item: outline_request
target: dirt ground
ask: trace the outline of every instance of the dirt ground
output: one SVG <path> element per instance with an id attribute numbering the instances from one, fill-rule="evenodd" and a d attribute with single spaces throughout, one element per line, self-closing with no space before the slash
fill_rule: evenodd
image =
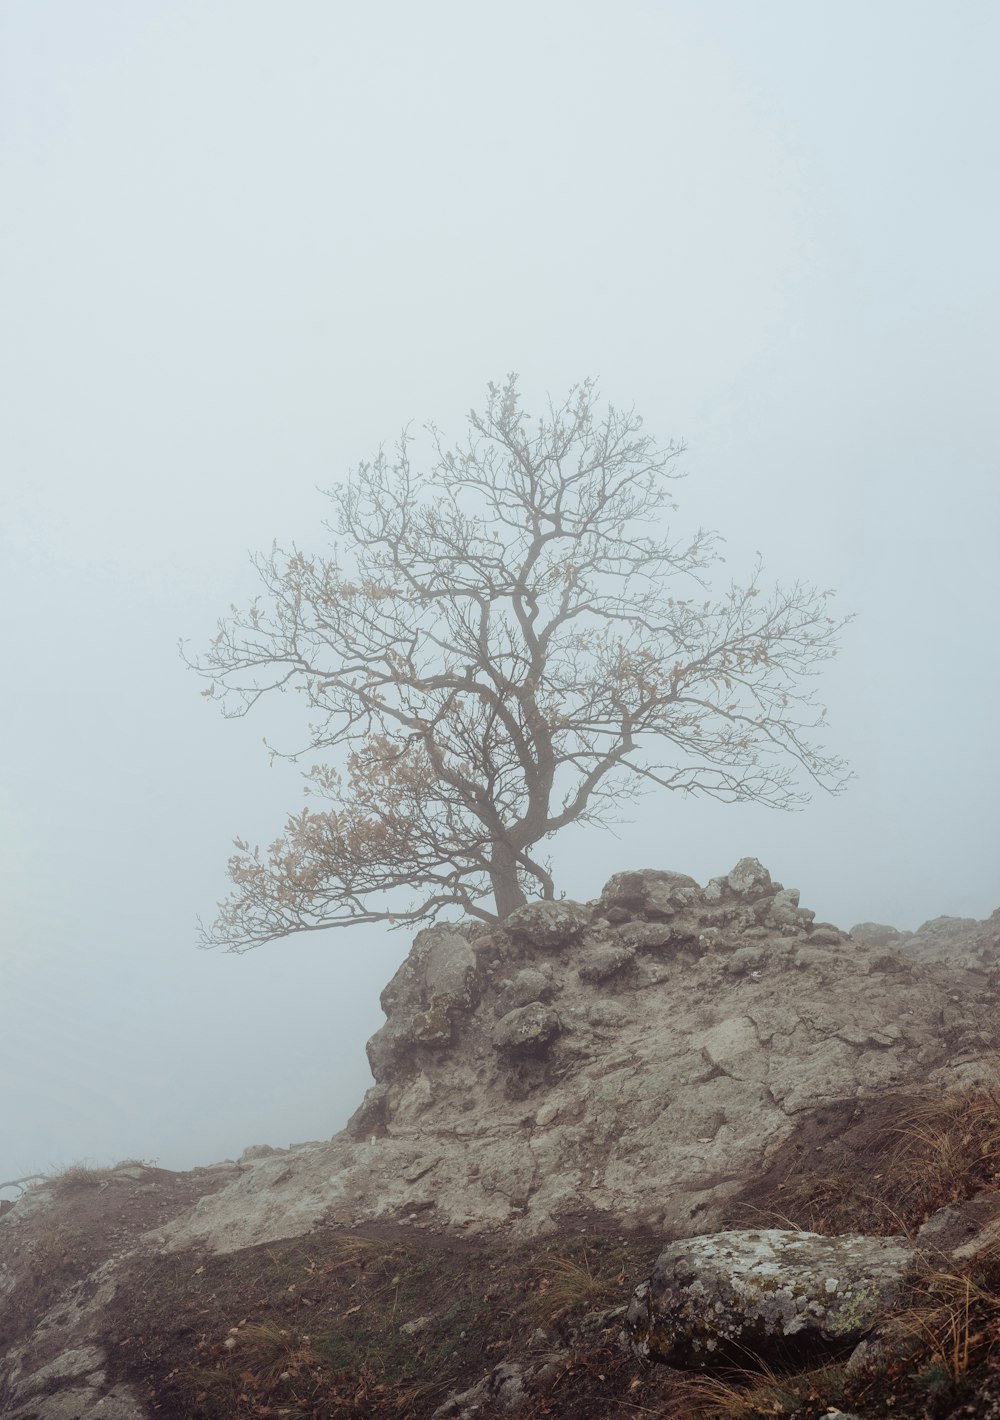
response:
<path id="1" fill-rule="evenodd" d="M 97 1267 L 117 1257 L 115 1297 L 100 1315 L 109 1382 L 126 1381 L 161 1420 L 241 1420 L 245 1417 L 388 1417 L 427 1420 L 449 1395 L 471 1387 L 498 1365 L 514 1362 L 525 1379 L 525 1394 L 510 1414 L 522 1420 L 630 1420 L 645 1416 L 739 1420 L 759 1415 L 814 1420 L 836 1404 L 866 1416 L 893 1414 L 917 1420 L 954 1420 L 978 1413 L 1000 1366 L 1000 1256 L 966 1288 L 964 1366 L 940 1339 L 898 1342 L 898 1355 L 877 1382 L 845 1384 L 842 1355 L 815 1356 L 808 1366 L 770 1357 L 771 1369 L 735 1377 L 693 1376 L 638 1361 L 619 1341 L 622 1313 L 636 1284 L 647 1276 L 666 1237 L 613 1231 L 605 1219 L 582 1217 L 540 1242 L 512 1244 L 501 1232 L 469 1239 L 417 1226 L 318 1228 L 303 1237 L 222 1254 L 159 1253 L 155 1230 L 233 1175 L 222 1169 L 179 1174 L 135 1164 L 112 1170 L 79 1170 L 27 1194 L 0 1226 L 0 1262 L 13 1280 L 12 1300 L 0 1314 L 0 1349 L 35 1338 L 42 1317 L 65 1297 L 85 1295 Z M 932 1102 L 914 1096 L 841 1104 L 805 1117 L 762 1176 L 731 1201 L 726 1226 L 801 1226 L 824 1232 L 913 1232 L 938 1209 L 952 1208 L 937 1235 L 939 1246 L 953 1246 L 1000 1211 L 1000 1102 Z"/>

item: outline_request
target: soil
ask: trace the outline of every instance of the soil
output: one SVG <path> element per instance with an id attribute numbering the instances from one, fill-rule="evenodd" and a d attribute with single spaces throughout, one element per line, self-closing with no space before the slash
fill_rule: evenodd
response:
<path id="1" fill-rule="evenodd" d="M 622 1311 L 668 1237 L 662 1233 L 609 1231 L 607 1216 L 581 1213 L 544 1239 L 527 1242 L 512 1230 L 470 1237 L 423 1225 L 320 1226 L 304 1236 L 219 1254 L 204 1251 L 162 1252 L 157 1230 L 237 1175 L 238 1167 L 182 1173 L 132 1165 L 30 1189 L 0 1224 L 0 1252 L 9 1300 L 0 1312 L 0 1355 L 17 1342 L 29 1346 L 34 1366 L 58 1353 L 60 1332 L 50 1320 L 95 1295 L 102 1266 L 112 1265 L 116 1287 L 86 1341 L 103 1349 L 108 1387 L 124 1382 L 159 1420 L 252 1420 L 262 1416 L 427 1420 L 448 1397 L 472 1387 L 501 1363 L 515 1362 L 526 1378 L 526 1395 L 510 1413 L 513 1420 L 621 1420 L 783 1415 L 788 1420 L 816 1420 L 834 1403 L 866 1416 L 892 1414 L 912 1420 L 943 1420 L 977 1414 L 979 1386 L 988 1406 L 1000 1344 L 1000 1297 L 975 1323 L 997 1340 L 955 1381 L 926 1347 L 905 1347 L 880 1380 L 845 1385 L 840 1357 L 826 1356 L 767 1380 L 757 1403 L 745 1389 L 764 1381 L 743 1376 L 726 1403 L 710 1404 L 705 1378 L 639 1362 L 620 1341 Z M 792 1225 L 824 1232 L 912 1232 L 944 1206 L 934 1223 L 936 1244 L 953 1246 L 1000 1212 L 1000 1165 L 996 1150 L 999 1105 L 896 1095 L 860 1104 L 852 1099 L 802 1116 L 794 1134 L 771 1156 L 767 1170 L 731 1201 L 726 1226 Z M 985 1280 L 1000 1293 L 1000 1275 Z"/>

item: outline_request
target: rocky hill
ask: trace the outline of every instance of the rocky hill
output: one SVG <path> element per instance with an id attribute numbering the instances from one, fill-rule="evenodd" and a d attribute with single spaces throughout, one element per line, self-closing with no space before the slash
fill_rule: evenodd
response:
<path id="1" fill-rule="evenodd" d="M 137 1164 L 41 1182 L 0 1218 L 0 1413 L 22 1420 L 248 1415 L 485 1415 L 785 1414 L 820 1415 L 834 1387 L 780 1409 L 715 1410 L 705 1375 L 696 1394 L 683 1374 L 741 1346 L 774 1367 L 840 1363 L 905 1303 L 928 1265 L 928 1237 L 940 1258 L 991 1229 L 1000 1167 L 1000 1104 L 993 1088 L 999 1039 L 1000 914 L 984 924 L 940 918 L 911 935 L 865 923 L 847 933 L 814 917 L 754 859 L 703 886 L 678 873 L 646 870 L 615 875 L 594 903 L 531 903 L 494 928 L 459 923 L 423 930 L 381 998 L 387 1022 L 367 1046 L 375 1082 L 344 1131 L 329 1141 L 290 1149 L 250 1148 L 239 1162 L 179 1175 Z M 953 1412 L 978 1372 L 970 1362 L 937 1395 Z M 752 1278 L 791 1300 L 763 1321 Z M 684 1333 L 693 1277 L 712 1318 Z M 864 1381 L 882 1407 L 888 1362 Z"/>

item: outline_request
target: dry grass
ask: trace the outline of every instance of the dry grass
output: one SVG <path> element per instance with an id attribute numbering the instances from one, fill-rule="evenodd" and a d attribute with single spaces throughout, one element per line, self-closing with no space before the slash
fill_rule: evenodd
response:
<path id="1" fill-rule="evenodd" d="M 112 1178 L 112 1170 L 90 1166 L 84 1162 L 77 1162 L 46 1176 L 45 1184 L 52 1189 L 58 1197 L 81 1190 L 100 1187 Z"/>
<path id="2" fill-rule="evenodd" d="M 585 1250 L 579 1261 L 567 1255 L 560 1255 L 550 1259 L 539 1273 L 537 1292 L 550 1316 L 557 1317 L 569 1312 L 582 1312 L 595 1311 L 619 1298 L 620 1288 L 617 1282 L 602 1275 Z"/>
<path id="3" fill-rule="evenodd" d="M 725 1374 L 684 1376 L 678 1382 L 676 1396 L 662 1413 L 663 1420 L 758 1420 L 762 1417 L 790 1416 L 811 1401 L 827 1401 L 838 1395 L 843 1383 L 843 1369 L 839 1366 L 828 1366 L 779 1376 L 763 1362 L 757 1360 L 754 1370 L 732 1372 Z"/>
<path id="4" fill-rule="evenodd" d="M 992 1082 L 916 1102 L 891 1133 L 885 1169 L 888 1175 L 902 1184 L 903 1200 L 927 1217 L 939 1207 L 966 1199 L 981 1190 L 1000 1186 L 1000 1085 Z"/>
<path id="5" fill-rule="evenodd" d="M 984 1364 L 1000 1353 L 1000 1247 L 996 1247 L 974 1259 L 966 1269 L 930 1271 L 917 1281 L 912 1305 L 888 1318 L 888 1325 L 914 1341 L 930 1363 L 942 1368 L 951 1382 L 955 1385 L 972 1369 Z"/>
<path id="6" fill-rule="evenodd" d="M 363 1269 L 372 1265 L 394 1249 L 394 1245 L 381 1240 L 346 1235 L 334 1240 L 328 1249 L 324 1265 L 325 1270 L 332 1271 L 344 1268 L 356 1268 Z"/>
<path id="7" fill-rule="evenodd" d="M 753 1209 L 767 1225 L 800 1228 L 826 1234 L 854 1232 L 911 1234 L 939 1208 L 969 1199 L 979 1192 L 1000 1189 L 1000 1083 L 993 1081 L 910 1101 L 894 1121 L 869 1143 L 865 1154 L 853 1158 L 851 1169 L 823 1174 L 807 1173 L 780 1183 L 780 1207 Z"/>

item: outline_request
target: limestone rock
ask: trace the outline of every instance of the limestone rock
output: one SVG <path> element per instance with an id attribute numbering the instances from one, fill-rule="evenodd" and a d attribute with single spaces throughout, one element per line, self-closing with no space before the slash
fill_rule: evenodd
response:
<path id="1" fill-rule="evenodd" d="M 503 922 L 504 929 L 517 941 L 542 949 L 551 949 L 568 944 L 575 940 L 589 923 L 590 915 L 586 908 L 574 902 L 561 900 L 531 902 L 513 912 Z"/>
<path id="2" fill-rule="evenodd" d="M 673 1243 L 660 1254 L 650 1278 L 636 1290 L 626 1316 L 626 1329 L 639 1355 L 677 1365 L 698 1366 L 730 1358 L 739 1349 L 762 1355 L 789 1338 L 844 1345 L 871 1330 L 881 1312 L 893 1304 L 914 1261 L 913 1247 L 904 1239 L 847 1235 L 829 1237 L 807 1232 L 766 1229 L 758 1231 L 727 1231 Z"/>
<path id="3" fill-rule="evenodd" d="M 287 1152 L 285 1149 L 278 1148 L 265 1144 L 250 1145 L 243 1150 L 239 1157 L 238 1163 L 246 1163 L 251 1162 Z"/>
<path id="4" fill-rule="evenodd" d="M 726 877 L 725 882 L 731 892 L 740 897 L 757 898 L 765 894 L 772 885 L 770 873 L 756 858 L 746 857 L 740 860 Z"/>
<path id="5" fill-rule="evenodd" d="M 701 889 L 695 880 L 686 875 L 667 871 L 646 869 L 615 874 L 605 886 L 598 904 L 603 911 L 621 907 L 633 914 L 657 918 L 669 918 L 681 909 L 697 902 L 701 897 Z"/>
<path id="6" fill-rule="evenodd" d="M 594 984 L 601 984 L 616 976 L 634 964 L 635 954 L 629 947 L 620 942 L 599 944 L 586 953 L 578 969 L 578 975 L 582 981 Z"/>
<path id="7" fill-rule="evenodd" d="M 993 968 L 1000 964 L 1000 907 L 985 921 L 979 922 L 974 919 L 943 916 L 925 922 L 913 933 L 906 936 L 900 945 L 910 958 L 923 962 L 940 961 L 966 969 L 979 970 Z"/>
<path id="8" fill-rule="evenodd" d="M 517 1362 L 504 1362 L 496 1367 L 475 1386 L 460 1394 L 452 1397 L 433 1412 L 432 1420 L 470 1420 L 485 1413 L 496 1415 L 512 1414 L 522 1408 L 527 1398 L 523 1369 Z"/>
<path id="9" fill-rule="evenodd" d="M 761 890 L 763 869 L 737 878 L 752 884 L 753 897 L 738 897 L 728 883 L 718 901 L 706 901 L 681 874 L 620 875 L 607 897 L 648 903 L 652 887 L 691 897 L 669 917 L 612 924 L 606 909 L 569 904 L 568 939 L 527 947 L 502 925 L 488 931 L 457 925 L 421 933 L 383 997 L 389 1018 L 369 1044 L 376 1086 L 347 1130 L 318 1148 L 259 1161 L 165 1232 L 170 1245 L 226 1250 L 299 1234 L 321 1217 L 335 1227 L 419 1217 L 420 1225 L 527 1236 L 551 1232 L 577 1216 L 605 1217 L 614 1228 L 659 1228 L 678 1238 L 720 1225 L 729 1198 L 794 1131 L 802 1115 L 833 1103 L 918 1087 L 949 1088 L 995 1060 L 1000 1022 L 978 999 L 984 981 L 832 933 L 826 943 L 793 926 L 757 925 L 750 904 L 763 898 L 783 909 L 795 900 Z M 602 981 L 584 979 L 591 959 L 610 965 L 607 946 L 626 948 L 633 957 Z M 433 1172 L 407 1183 L 406 1172 L 423 1156 L 441 1157 Z M 499 1188 L 514 1150 L 523 1151 L 516 1181 Z M 566 903 L 541 903 L 542 919 L 567 910 Z M 436 1012 L 443 1039 L 427 1042 Z M 886 955 L 910 969 L 886 968 Z"/>
<path id="10" fill-rule="evenodd" d="M 799 915 L 800 892 L 796 889 L 782 889 L 770 900 L 770 904 L 767 914 L 768 919 L 777 925 L 799 926 L 801 922 Z"/>
<path id="11" fill-rule="evenodd" d="M 613 928 L 613 935 L 616 940 L 633 951 L 646 952 L 658 952 L 668 948 L 680 948 L 690 943 L 691 938 L 680 931 L 669 921 L 650 921 L 632 920 Z"/>
<path id="12" fill-rule="evenodd" d="M 536 968 L 526 967 L 516 972 L 512 979 L 506 979 L 500 983 L 495 1009 L 496 1016 L 505 1015 L 508 1011 L 536 1002 L 547 1000 L 553 993 L 553 985 L 550 977 Z"/>
<path id="13" fill-rule="evenodd" d="M 349 1119 L 346 1128 L 348 1133 L 355 1139 L 364 1139 L 382 1131 L 386 1122 L 388 1101 L 388 1086 L 383 1083 L 370 1087 L 359 1106 Z"/>
<path id="14" fill-rule="evenodd" d="M 496 1022 L 492 1034 L 495 1047 L 511 1055 L 535 1055 L 542 1054 L 560 1031 L 558 1015 L 551 1008 L 539 1002 L 535 1002 L 526 1006 L 514 1009 L 503 1016 Z"/>
<path id="15" fill-rule="evenodd" d="M 367 1052 L 372 1073 L 377 1083 L 390 1079 L 418 1048 L 447 1049 L 454 1041 L 457 1019 L 475 1008 L 481 992 L 481 966 L 476 952 L 465 934 L 448 924 L 425 929 L 416 936 L 410 953 L 379 997 L 388 1018 L 386 1025 L 368 1041 Z"/>
<path id="16" fill-rule="evenodd" d="M 856 940 L 875 947 L 896 946 L 903 942 L 905 934 L 890 925 L 872 922 L 862 922 L 851 927 L 849 935 Z"/>

